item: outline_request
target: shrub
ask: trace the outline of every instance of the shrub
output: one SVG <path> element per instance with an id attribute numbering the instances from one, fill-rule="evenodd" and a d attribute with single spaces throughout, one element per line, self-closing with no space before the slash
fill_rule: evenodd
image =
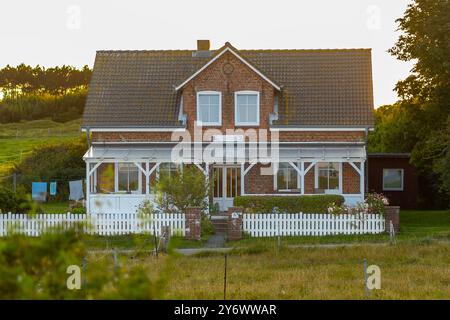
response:
<path id="1" fill-rule="evenodd" d="M 31 211 L 35 213 L 40 213 L 40 208 L 33 204 L 30 199 L 18 193 L 14 193 L 11 189 L 0 185 L 0 213 L 6 213 L 10 212 L 13 213 L 27 213 Z"/>
<path id="2" fill-rule="evenodd" d="M 199 207 L 206 211 L 208 204 L 207 198 L 209 190 L 209 186 L 203 174 L 195 166 L 185 166 L 183 169 L 169 175 L 161 173 L 155 188 L 157 196 L 156 199 L 159 209 L 165 212 L 184 212 L 187 207 Z"/>
<path id="3" fill-rule="evenodd" d="M 146 267 L 118 259 L 117 265 L 106 255 L 88 255 L 85 236 L 81 231 L 81 225 L 64 232 L 57 228 L 38 237 L 28 237 L 16 234 L 3 238 L 0 247 L 0 299 L 140 299 L 150 299 L 160 297 L 159 283 L 150 278 Z M 72 265 L 79 266 L 81 270 L 81 290 L 68 290 L 67 285 L 68 277 L 67 268 Z"/>
<path id="4" fill-rule="evenodd" d="M 201 236 L 207 236 L 213 234 L 214 234 L 214 228 L 212 223 L 210 219 L 206 215 L 202 214 L 201 221 Z"/>
<path id="5" fill-rule="evenodd" d="M 258 213 L 272 213 L 274 208 L 278 208 L 279 211 L 289 213 L 297 213 L 301 212 L 306 213 L 327 213 L 328 206 L 332 203 L 335 203 L 340 205 L 344 203 L 344 197 L 340 195 L 310 195 L 306 196 L 240 196 L 234 198 L 234 205 L 240 207 L 244 208 L 245 212 Z"/>
<path id="6" fill-rule="evenodd" d="M 359 202 L 354 206 L 350 206 L 343 204 L 331 203 L 328 208 L 328 213 L 337 215 L 344 214 L 362 214 L 360 213 L 369 214 L 379 214 L 384 215 L 385 210 L 384 206 L 389 205 L 389 200 L 384 195 L 375 193 L 370 193 L 366 195 L 364 202 Z"/>
<path id="7" fill-rule="evenodd" d="M 72 142 L 54 143 L 35 147 L 31 153 L 16 165 L 14 169 L 18 177 L 18 184 L 22 186 L 27 194 L 31 193 L 32 181 L 44 181 L 48 182 L 55 181 L 61 181 L 57 185 L 57 195 L 51 198 L 58 201 L 67 199 L 69 192 L 69 187 L 67 181 L 80 179 L 84 177 L 86 168 L 85 164 L 82 158 L 87 148 L 84 137 L 80 140 Z"/>

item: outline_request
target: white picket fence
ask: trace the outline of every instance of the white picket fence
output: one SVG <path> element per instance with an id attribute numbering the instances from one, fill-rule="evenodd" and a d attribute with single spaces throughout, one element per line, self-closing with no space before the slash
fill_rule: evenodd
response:
<path id="1" fill-rule="evenodd" d="M 309 214 L 298 213 L 294 214 L 243 214 L 243 231 L 254 237 L 291 236 L 317 236 L 343 234 L 349 235 L 354 234 L 374 234 L 384 232 L 385 228 L 385 221 L 383 216 L 378 214 L 344 215 L 318 214 Z"/>
<path id="2" fill-rule="evenodd" d="M 92 215 L 67 213 L 65 214 L 38 214 L 31 216 L 24 214 L 9 214 L 0 214 L 0 236 L 6 236 L 11 231 L 16 232 L 30 236 L 39 236 L 46 230 L 57 227 L 68 229 L 80 223 L 85 224 L 86 233 L 100 235 L 121 235 L 133 233 L 147 233 L 160 235 L 163 226 L 169 226 L 172 235 L 185 236 L 185 214 L 173 214 L 163 213 L 143 215 L 139 215 L 135 213 L 105 213 Z"/>

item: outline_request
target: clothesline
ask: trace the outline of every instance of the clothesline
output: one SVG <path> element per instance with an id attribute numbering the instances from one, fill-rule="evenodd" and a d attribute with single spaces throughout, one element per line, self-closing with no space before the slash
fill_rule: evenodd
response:
<path id="1" fill-rule="evenodd" d="M 46 201 L 47 197 L 47 191 L 50 190 L 50 196 L 55 196 L 57 193 L 57 182 L 55 181 L 50 182 L 50 187 L 48 190 L 48 183 L 46 182 L 38 182 L 34 181 L 36 182 L 32 182 L 32 199 L 38 201 Z M 75 200 L 77 201 L 84 198 L 83 187 L 84 181 L 82 179 L 69 181 L 69 200 Z"/>

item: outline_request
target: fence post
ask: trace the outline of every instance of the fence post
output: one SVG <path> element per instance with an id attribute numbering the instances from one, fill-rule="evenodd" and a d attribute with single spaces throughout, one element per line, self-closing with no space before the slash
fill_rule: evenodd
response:
<path id="1" fill-rule="evenodd" d="M 398 206 L 386 206 L 384 207 L 385 211 L 385 230 L 387 233 L 390 229 L 390 226 L 389 221 L 392 220 L 394 230 L 397 234 L 399 232 L 400 224 L 400 216 L 399 218 L 400 211 L 400 207 Z"/>
<path id="2" fill-rule="evenodd" d="M 186 221 L 185 226 L 185 238 L 193 240 L 200 240 L 201 236 L 201 208 L 199 207 L 188 207 L 185 211 L 185 217 Z"/>
<path id="3" fill-rule="evenodd" d="M 243 233 L 243 208 L 239 207 L 229 207 L 227 212 L 228 218 L 228 225 L 227 236 L 229 240 L 238 240 L 242 239 Z"/>
<path id="4" fill-rule="evenodd" d="M 226 300 L 226 296 L 227 282 L 227 255 L 225 252 L 224 259 L 224 300 Z"/>

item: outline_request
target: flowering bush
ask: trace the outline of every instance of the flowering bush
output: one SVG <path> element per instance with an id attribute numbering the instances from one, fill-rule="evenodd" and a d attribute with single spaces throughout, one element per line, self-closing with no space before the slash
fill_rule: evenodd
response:
<path id="1" fill-rule="evenodd" d="M 364 202 L 359 202 L 353 207 L 344 204 L 340 205 L 333 203 L 328 207 L 327 212 L 330 214 L 338 215 L 343 214 L 358 214 L 362 213 L 369 214 L 384 214 L 384 206 L 388 205 L 389 203 L 388 199 L 384 195 L 375 193 L 367 194 Z"/>
<path id="2" fill-rule="evenodd" d="M 372 193 L 370 193 L 366 195 L 365 203 L 367 206 L 367 208 L 365 212 L 370 213 L 379 213 L 384 214 L 384 206 L 389 205 L 389 200 L 382 194 Z"/>
<path id="3" fill-rule="evenodd" d="M 338 215 L 342 214 L 349 213 L 350 207 L 344 204 L 339 205 L 334 202 L 327 208 L 327 212 L 330 214 Z"/>

